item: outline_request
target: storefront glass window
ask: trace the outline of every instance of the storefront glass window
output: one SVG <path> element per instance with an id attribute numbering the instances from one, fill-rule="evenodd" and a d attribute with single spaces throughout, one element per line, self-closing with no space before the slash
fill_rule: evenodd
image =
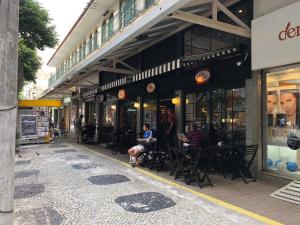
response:
<path id="1" fill-rule="evenodd" d="M 300 161 L 300 104 L 299 100 L 300 92 L 300 68 L 292 69 L 267 74 L 266 112 L 267 114 L 266 130 L 267 140 L 267 168 L 281 174 L 300 175 L 298 168 Z"/>
<path id="2" fill-rule="evenodd" d="M 102 125 L 105 127 L 113 127 L 115 123 L 116 106 L 116 104 L 112 104 L 112 103 L 110 104 L 104 104 L 103 106 L 103 110 Z"/>
<path id="3" fill-rule="evenodd" d="M 151 127 L 152 130 L 157 130 L 157 105 L 156 100 L 145 100 L 144 103 L 144 118 L 144 123 L 149 123 Z"/>
<path id="4" fill-rule="evenodd" d="M 137 117 L 137 110 L 134 106 L 134 102 L 127 102 L 123 104 L 122 103 L 120 114 L 120 127 L 126 129 L 128 132 L 128 130 L 132 131 L 136 131 Z"/>
<path id="5" fill-rule="evenodd" d="M 244 88 L 240 88 L 236 89 L 228 89 L 230 90 L 219 89 L 207 92 L 200 93 L 186 94 L 186 104 L 185 119 L 186 125 L 185 130 L 187 133 L 188 128 L 191 124 L 196 123 L 206 135 L 209 135 L 209 130 L 212 125 L 216 129 L 218 134 L 217 140 L 220 141 L 221 140 L 227 143 L 241 144 L 245 144 L 245 126 L 246 122 L 245 113 L 245 92 Z"/>

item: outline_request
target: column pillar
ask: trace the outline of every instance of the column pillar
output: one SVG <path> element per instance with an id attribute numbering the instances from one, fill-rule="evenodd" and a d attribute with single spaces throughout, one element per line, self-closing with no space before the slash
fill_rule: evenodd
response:
<path id="1" fill-rule="evenodd" d="M 1 0 L 0 3 L 0 80 L 0 123 L 2 127 L 0 130 L 0 144 L 1 142 L 0 154 L 0 224 L 11 225 L 13 224 L 13 219 L 14 185 L 14 169 L 16 138 L 16 126 L 17 104 L 17 97 L 18 57 L 17 51 L 18 49 L 18 27 L 19 14 L 18 10 L 19 2 L 18 0 Z"/>
<path id="2" fill-rule="evenodd" d="M 254 162 L 254 172 L 262 171 L 262 164 L 263 160 L 262 155 L 263 148 L 262 141 L 262 135 L 263 135 L 261 127 L 262 122 L 261 113 L 261 80 L 259 74 L 254 72 L 251 79 L 246 80 L 245 84 L 246 98 L 246 144 L 249 145 L 258 144 L 258 151 L 256 155 L 256 159 Z"/>
<path id="3" fill-rule="evenodd" d="M 178 133 L 182 133 L 184 130 L 184 114 L 185 98 L 184 94 L 182 90 L 179 90 L 175 91 L 175 96 L 180 99 L 178 104 L 175 104 L 175 108 L 176 122 L 176 128 L 177 128 L 176 132 Z"/>
<path id="4" fill-rule="evenodd" d="M 58 115 L 57 119 L 58 117 L 57 121 L 58 119 L 57 123 L 57 127 L 60 129 L 61 129 L 60 124 L 60 122 L 62 118 L 62 109 L 60 108 L 58 108 Z"/>
<path id="5" fill-rule="evenodd" d="M 136 129 L 136 133 L 140 133 L 142 129 L 143 117 L 143 102 L 141 97 L 138 97 L 137 99 L 138 107 L 136 108 L 137 110 L 137 120 Z"/>

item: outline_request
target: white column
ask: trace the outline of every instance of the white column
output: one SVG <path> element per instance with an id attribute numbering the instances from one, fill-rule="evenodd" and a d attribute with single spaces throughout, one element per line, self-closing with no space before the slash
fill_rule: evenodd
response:
<path id="1" fill-rule="evenodd" d="M 1 0 L 0 3 L 0 82 L 0 122 L 1 126 L 0 133 L 0 142 L 1 146 L 0 151 L 0 224 L 11 225 L 13 224 L 13 214 L 14 188 L 14 162 L 16 135 L 17 89 L 18 57 L 17 53 L 18 45 L 18 10 L 19 0 Z"/>

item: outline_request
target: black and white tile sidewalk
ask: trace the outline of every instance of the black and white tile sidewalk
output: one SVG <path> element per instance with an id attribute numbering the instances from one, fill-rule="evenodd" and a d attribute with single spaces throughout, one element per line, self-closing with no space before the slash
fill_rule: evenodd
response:
<path id="1" fill-rule="evenodd" d="M 36 146 L 21 152 L 22 158 L 16 157 L 15 206 L 14 225 L 103 225 L 143 225 L 160 225 L 212 224 L 261 224 L 259 222 L 203 200 L 198 197 L 162 183 L 140 173 L 134 169 L 128 168 L 100 154 L 87 149 L 69 144 L 62 145 L 44 145 Z"/>

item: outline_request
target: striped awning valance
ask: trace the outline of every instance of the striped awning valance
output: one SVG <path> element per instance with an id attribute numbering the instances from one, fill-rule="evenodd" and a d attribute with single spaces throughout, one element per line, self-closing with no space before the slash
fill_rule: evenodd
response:
<path id="1" fill-rule="evenodd" d="M 190 56 L 189 57 L 181 58 L 165 63 L 136 74 L 127 76 L 125 77 L 106 84 L 101 86 L 101 91 L 105 91 L 114 88 L 122 86 L 129 84 L 133 82 L 137 82 L 143 80 L 162 74 L 182 68 L 209 61 L 231 55 L 239 54 L 245 50 L 245 46 L 241 45 L 240 46 L 232 47 L 211 52 L 203 54 Z"/>
<path id="2" fill-rule="evenodd" d="M 235 46 L 237 47 L 233 47 L 219 50 L 207 53 L 186 57 L 183 59 L 182 60 L 182 66 L 185 67 L 191 66 L 195 64 L 199 64 L 201 62 L 206 62 L 220 58 L 224 57 L 225 56 L 232 55 L 237 53 L 241 53 L 244 49 L 244 47 L 242 46 Z"/>
<path id="3" fill-rule="evenodd" d="M 171 61 L 152 68 L 139 73 L 122 78 L 109 83 L 101 86 L 101 91 L 105 91 L 109 89 L 125 85 L 130 83 L 139 81 L 153 77 L 162 74 L 179 69 L 182 67 L 181 59 L 177 59 L 172 61 Z"/>

